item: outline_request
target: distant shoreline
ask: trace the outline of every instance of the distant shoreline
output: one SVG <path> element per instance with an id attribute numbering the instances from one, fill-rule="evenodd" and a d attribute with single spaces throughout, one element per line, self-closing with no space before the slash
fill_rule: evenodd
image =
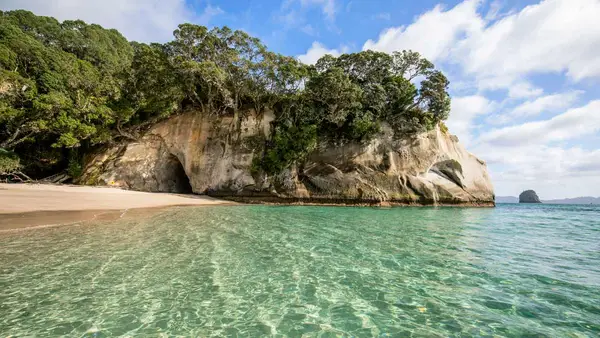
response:
<path id="1" fill-rule="evenodd" d="M 583 197 L 568 198 L 560 199 L 545 200 L 541 200 L 541 203 L 545 204 L 564 205 L 600 205 L 600 197 L 583 196 Z M 495 202 L 498 204 L 518 204 L 519 202 L 518 197 L 512 196 L 497 196 Z"/>
<path id="2" fill-rule="evenodd" d="M 539 204 L 548 205 L 563 205 L 584 206 L 590 206 L 588 205 L 600 206 L 600 203 L 566 203 L 547 201 L 543 201 L 540 203 L 529 203 L 509 202 L 496 202 L 496 205 L 503 204 L 513 204 L 532 205 L 530 204 L 537 205 L 541 205 Z"/>

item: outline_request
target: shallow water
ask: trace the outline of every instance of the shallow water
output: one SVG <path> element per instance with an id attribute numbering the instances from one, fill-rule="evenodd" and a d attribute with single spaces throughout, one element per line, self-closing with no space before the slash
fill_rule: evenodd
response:
<path id="1" fill-rule="evenodd" d="M 391 336 L 406 337 L 489 336 L 594 337 L 600 335 L 600 208 L 588 206 L 500 205 L 494 209 L 428 208 L 403 208 L 385 209 L 330 207 L 280 207 L 254 206 L 173 208 L 148 217 L 0 234 L 0 336 L 156 336 L 163 335 L 204 336 Z"/>

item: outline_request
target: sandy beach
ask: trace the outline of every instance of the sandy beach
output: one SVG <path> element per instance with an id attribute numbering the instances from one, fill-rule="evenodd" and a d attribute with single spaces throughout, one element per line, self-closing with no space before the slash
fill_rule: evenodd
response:
<path id="1" fill-rule="evenodd" d="M 73 222 L 103 218 L 121 217 L 126 213 L 132 215 L 142 213 L 141 209 L 147 210 L 175 206 L 197 206 L 230 205 L 234 203 L 205 196 L 139 192 L 106 187 L 75 186 L 40 184 L 6 184 L 0 183 L 0 231 L 5 230 L 52 225 L 58 225 Z"/>

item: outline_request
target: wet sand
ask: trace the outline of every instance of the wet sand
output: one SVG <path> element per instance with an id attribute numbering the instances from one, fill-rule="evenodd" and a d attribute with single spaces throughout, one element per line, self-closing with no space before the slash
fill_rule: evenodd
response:
<path id="1" fill-rule="evenodd" d="M 39 184 L 0 184 L 0 231 L 17 230 L 32 227 L 40 227 L 55 226 L 91 220 L 108 220 L 123 217 L 132 217 L 150 214 L 167 207 L 184 206 L 231 205 L 236 204 L 205 196 L 138 192 L 105 187 L 72 186 Z"/>

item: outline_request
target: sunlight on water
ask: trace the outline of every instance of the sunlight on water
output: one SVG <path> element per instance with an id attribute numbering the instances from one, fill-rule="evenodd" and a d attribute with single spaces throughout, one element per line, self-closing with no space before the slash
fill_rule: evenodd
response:
<path id="1" fill-rule="evenodd" d="M 180 335 L 189 336 L 288 336 L 292 337 L 375 336 L 501 336 L 594 337 L 600 335 L 600 207 L 502 205 L 495 209 L 421 208 L 372 209 L 366 208 L 242 206 L 170 209 L 152 217 L 0 234 L 0 336 L 87 336 L 91 337 Z"/>

